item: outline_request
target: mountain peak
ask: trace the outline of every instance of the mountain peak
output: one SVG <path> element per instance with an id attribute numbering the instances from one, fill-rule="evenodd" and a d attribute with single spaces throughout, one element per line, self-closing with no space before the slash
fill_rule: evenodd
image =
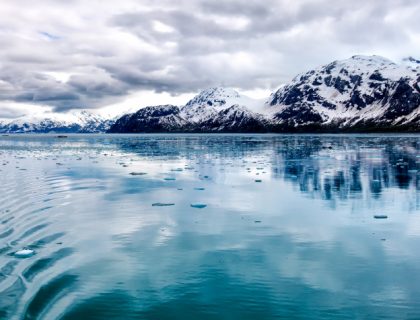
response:
<path id="1" fill-rule="evenodd" d="M 185 105 L 188 106 L 198 105 L 203 106 L 211 106 L 216 107 L 223 106 L 227 105 L 230 100 L 238 99 L 241 97 L 237 91 L 233 89 L 229 88 L 217 87 L 213 87 L 202 91 Z"/>
<path id="2" fill-rule="evenodd" d="M 384 57 L 377 55 L 354 55 L 349 59 L 346 60 L 353 60 L 361 62 L 376 63 L 390 63 L 394 64 L 392 61 Z"/>
<path id="3" fill-rule="evenodd" d="M 331 70 L 335 69 L 340 72 L 343 68 L 350 72 L 360 73 L 360 71 L 365 72 L 371 72 L 382 69 L 387 68 L 392 68 L 399 67 L 394 62 L 388 59 L 381 56 L 375 55 L 370 56 L 364 55 L 355 55 L 349 58 L 341 60 L 337 60 L 326 66 L 320 68 L 332 69 Z"/>

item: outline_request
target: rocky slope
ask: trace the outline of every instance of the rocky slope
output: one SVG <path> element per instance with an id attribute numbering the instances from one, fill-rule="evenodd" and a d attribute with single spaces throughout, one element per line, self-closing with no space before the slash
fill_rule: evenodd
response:
<path id="1" fill-rule="evenodd" d="M 267 103 L 273 121 L 278 129 L 286 131 L 301 130 L 307 129 L 325 131 L 351 131 L 414 130 L 419 128 L 420 122 L 420 65 L 398 65 L 384 58 L 376 56 L 354 56 L 348 60 L 336 61 L 298 76 L 290 83 L 280 89 L 272 95 Z"/>

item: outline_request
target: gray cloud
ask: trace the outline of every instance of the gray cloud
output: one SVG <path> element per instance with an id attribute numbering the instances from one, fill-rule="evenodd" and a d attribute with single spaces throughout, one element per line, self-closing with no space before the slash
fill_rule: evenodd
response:
<path id="1" fill-rule="evenodd" d="M 57 111 L 79 108 L 97 108 L 123 100 L 129 94 L 142 90 L 177 94 L 195 92 L 208 86 L 221 85 L 238 87 L 242 89 L 274 89 L 300 72 L 324 63 L 358 54 L 378 54 L 396 60 L 420 51 L 419 26 L 420 3 L 416 0 L 363 0 L 343 1 L 311 0 L 294 1 L 288 0 L 247 1 L 229 0 L 219 2 L 208 0 L 151 1 L 119 0 L 118 5 L 111 1 L 65 1 L 40 0 L 35 8 L 29 0 L 0 2 L 0 40 L 2 44 L 0 55 L 0 100 L 51 106 Z M 12 113 L 0 105 L 0 113 L 6 116 Z"/>
<path id="2" fill-rule="evenodd" d="M 12 119 L 25 115 L 25 113 L 20 110 L 16 110 L 15 108 L 8 106 L 4 105 L 0 105 L 0 119 Z"/>

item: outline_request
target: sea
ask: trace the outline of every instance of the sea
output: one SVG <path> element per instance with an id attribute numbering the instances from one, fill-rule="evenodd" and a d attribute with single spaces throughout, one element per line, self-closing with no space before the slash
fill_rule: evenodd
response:
<path id="1" fill-rule="evenodd" d="M 53 134 L 0 135 L 0 319 L 242 319 L 420 319 L 420 135 L 392 134 L 338 135 L 205 134 L 144 134 L 140 135 L 72 134 L 59 137 Z"/>

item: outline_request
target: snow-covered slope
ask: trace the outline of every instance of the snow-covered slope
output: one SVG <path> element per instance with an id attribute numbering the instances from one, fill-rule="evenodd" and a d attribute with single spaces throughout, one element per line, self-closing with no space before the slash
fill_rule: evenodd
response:
<path id="1" fill-rule="evenodd" d="M 240 106 L 245 106 L 251 112 L 258 110 L 258 107 L 262 105 L 260 101 L 252 99 L 239 93 L 233 89 L 229 88 L 214 87 L 205 90 L 201 92 L 180 109 L 181 110 L 180 115 L 190 123 L 199 125 L 201 123 L 206 122 L 216 117 L 220 112 L 229 108 L 235 105 Z"/>
<path id="2" fill-rule="evenodd" d="M 75 112 L 62 114 L 60 113 L 40 114 L 36 114 L 29 117 L 27 116 L 8 121 L 2 121 L 0 124 L 0 133 L 47 133 L 51 132 L 70 133 L 96 133 L 108 131 L 111 126 L 114 122 L 114 120 L 105 118 L 97 114 L 96 114 L 84 110 Z"/>
<path id="3" fill-rule="evenodd" d="M 419 111 L 420 101 L 420 91 L 419 87 L 420 75 L 420 65 L 406 64 L 398 65 L 387 59 L 377 56 L 354 56 L 348 60 L 336 61 L 295 77 L 292 82 L 284 86 L 272 95 L 267 103 L 266 109 L 270 112 L 277 127 L 281 126 L 285 130 L 302 127 L 315 127 L 332 130 L 349 129 L 359 130 L 403 128 L 407 127 L 412 128 L 420 125 Z"/>

